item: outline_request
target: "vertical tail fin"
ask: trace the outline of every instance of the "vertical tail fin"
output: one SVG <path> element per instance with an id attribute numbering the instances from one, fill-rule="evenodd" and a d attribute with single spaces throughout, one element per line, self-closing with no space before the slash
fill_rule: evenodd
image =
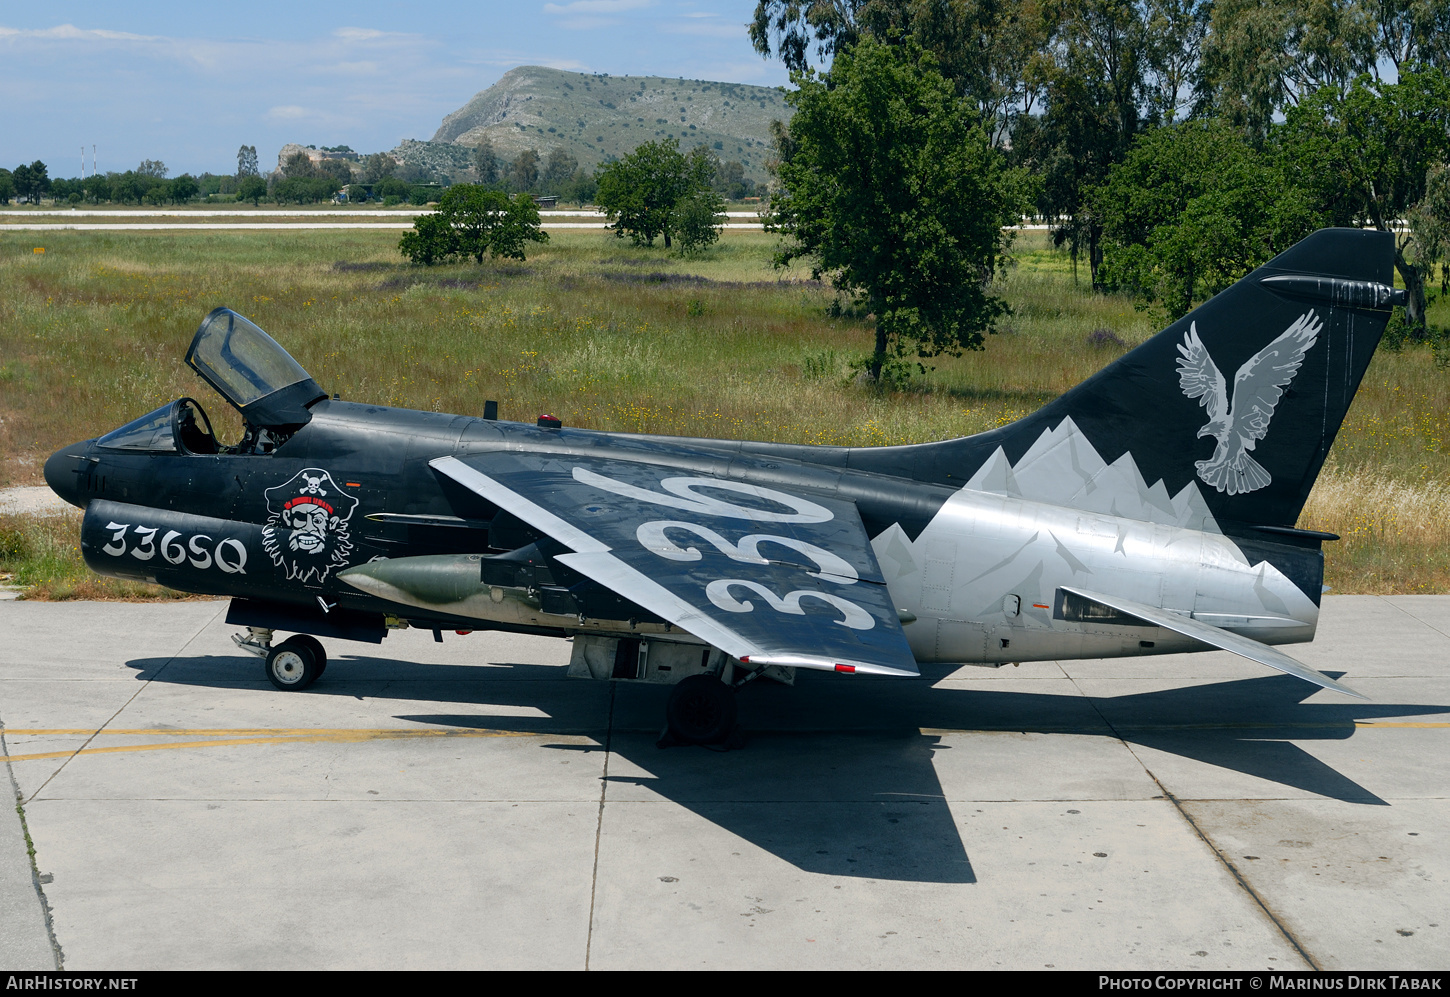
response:
<path id="1" fill-rule="evenodd" d="M 1393 288 L 1393 246 L 1391 233 L 1329 228 L 1309 236 L 1034 414 L 990 433 L 925 446 L 852 451 L 850 466 L 900 473 L 906 467 L 918 479 L 1004 490 L 996 478 L 1012 479 L 1005 489 L 1029 497 L 1097 508 L 1110 481 L 1136 481 L 1137 494 L 1124 501 L 1190 507 L 1225 523 L 1293 527 L 1387 324 L 1391 308 L 1405 294 Z M 1034 494 L 1032 465 L 1037 479 L 1054 494 Z"/>

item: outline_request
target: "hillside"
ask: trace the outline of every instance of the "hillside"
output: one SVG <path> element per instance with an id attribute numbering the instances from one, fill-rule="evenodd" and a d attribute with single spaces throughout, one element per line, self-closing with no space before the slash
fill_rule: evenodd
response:
<path id="1" fill-rule="evenodd" d="M 585 169 L 628 153 L 645 141 L 675 137 L 684 151 L 704 142 L 724 161 L 739 160 L 751 181 L 766 180 L 765 162 L 769 154 L 769 124 L 772 119 L 788 120 L 792 111 L 778 90 L 747 85 L 663 77 L 593 75 L 529 66 L 513 69 L 445 119 L 429 143 L 406 142 L 394 151 L 395 157 L 422 165 L 465 164 L 473 148 L 486 134 L 500 158 L 511 159 L 527 148 L 537 149 L 542 158 L 558 146 L 573 154 Z"/>

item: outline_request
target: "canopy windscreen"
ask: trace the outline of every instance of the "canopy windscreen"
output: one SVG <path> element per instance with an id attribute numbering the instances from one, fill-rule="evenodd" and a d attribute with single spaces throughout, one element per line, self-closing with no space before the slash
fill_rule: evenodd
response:
<path id="1" fill-rule="evenodd" d="M 171 402 L 101 437 L 98 442 L 99 446 L 109 449 L 145 451 L 159 453 L 176 453 L 177 447 L 174 420 L 175 402 Z"/>
<path id="2" fill-rule="evenodd" d="M 196 333 L 185 361 L 237 407 L 241 408 L 291 385 L 311 379 L 306 371 L 275 341 L 254 323 L 227 308 L 218 308 L 208 315 Z"/>

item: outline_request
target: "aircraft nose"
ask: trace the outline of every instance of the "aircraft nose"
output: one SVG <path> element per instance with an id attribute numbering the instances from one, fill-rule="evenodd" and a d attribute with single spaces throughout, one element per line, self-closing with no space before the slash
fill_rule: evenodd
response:
<path id="1" fill-rule="evenodd" d="M 66 502 L 84 509 L 88 500 L 82 484 L 84 474 L 92 460 L 88 441 L 63 447 L 48 458 L 44 466 L 44 475 L 47 485 Z"/>

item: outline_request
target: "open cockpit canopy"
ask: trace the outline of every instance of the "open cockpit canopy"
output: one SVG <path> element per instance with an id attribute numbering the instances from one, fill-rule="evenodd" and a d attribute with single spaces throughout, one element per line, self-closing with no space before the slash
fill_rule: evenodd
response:
<path id="1" fill-rule="evenodd" d="M 309 406 L 327 394 L 280 345 L 254 323 L 228 308 L 222 307 L 211 311 L 198 329 L 185 357 L 187 364 L 237 408 L 245 420 L 252 425 L 269 428 L 302 426 L 310 420 Z"/>

